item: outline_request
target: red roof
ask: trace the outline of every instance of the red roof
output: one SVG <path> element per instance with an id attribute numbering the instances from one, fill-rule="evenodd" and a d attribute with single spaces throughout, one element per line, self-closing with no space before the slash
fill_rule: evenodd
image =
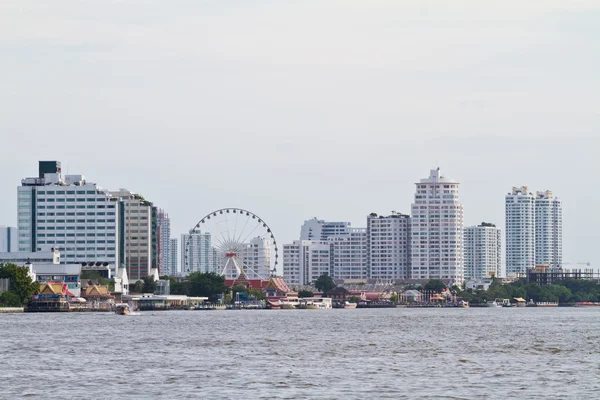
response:
<path id="1" fill-rule="evenodd" d="M 267 285 L 269 281 L 264 281 L 260 279 L 248 279 L 247 281 L 250 287 L 250 289 L 256 290 L 260 290 L 264 289 Z M 233 287 L 233 286 L 236 281 L 237 280 L 231 279 L 226 279 L 225 281 L 225 285 L 229 287 Z"/>

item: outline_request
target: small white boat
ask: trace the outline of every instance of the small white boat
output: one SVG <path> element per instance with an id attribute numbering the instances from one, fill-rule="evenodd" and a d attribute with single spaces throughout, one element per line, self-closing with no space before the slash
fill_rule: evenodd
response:
<path id="1" fill-rule="evenodd" d="M 346 301 L 344 305 L 344 309 L 355 309 L 357 307 L 357 303 L 353 303 Z"/>

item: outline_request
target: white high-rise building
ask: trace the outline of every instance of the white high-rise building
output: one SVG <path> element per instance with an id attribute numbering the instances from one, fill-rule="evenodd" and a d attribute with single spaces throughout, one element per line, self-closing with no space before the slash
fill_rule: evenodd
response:
<path id="1" fill-rule="evenodd" d="M 313 219 L 305 221 L 301 228 L 300 240 L 324 241 L 333 236 L 345 235 L 350 232 L 350 222 L 342 222 L 344 221 L 334 222 L 319 220 L 313 217 Z"/>
<path id="2" fill-rule="evenodd" d="M 502 277 L 502 259 L 501 230 L 494 225 L 487 223 L 482 223 L 480 226 L 465 227 L 465 239 L 464 243 L 465 249 L 465 279 L 478 279 L 489 278 L 493 276 Z"/>
<path id="3" fill-rule="evenodd" d="M 460 284 L 464 279 L 463 214 L 463 206 L 459 201 L 459 182 L 442 175 L 439 168 L 430 171 L 430 178 L 422 179 L 416 185 L 415 201 L 412 205 L 411 232 L 411 279 L 447 279 Z"/>
<path id="4" fill-rule="evenodd" d="M 114 269 L 120 265 L 119 230 L 120 216 L 118 199 L 95 184 L 87 181 L 82 175 L 67 175 L 63 177 L 60 162 L 54 161 L 40 161 L 38 178 L 24 178 L 18 188 L 18 250 L 26 252 L 45 251 L 51 248 L 58 248 L 62 256 L 61 263 L 105 263 Z"/>
<path id="5" fill-rule="evenodd" d="M 367 270 L 367 230 L 364 228 L 350 228 L 347 234 L 336 235 L 328 237 L 328 243 L 330 244 L 331 258 L 330 272 L 333 279 L 365 279 L 368 277 Z"/>
<path id="6" fill-rule="evenodd" d="M 169 250 L 168 254 L 169 258 L 167 266 L 167 275 L 178 275 L 180 271 L 178 267 L 178 238 L 171 238 L 169 241 Z"/>
<path id="7" fill-rule="evenodd" d="M 530 268 L 535 267 L 536 260 L 535 259 L 535 196 L 529 192 L 528 187 L 524 186 L 519 188 L 513 186 L 512 191 L 505 196 L 506 240 L 506 272 L 507 276 L 519 273 L 524 273 Z"/>
<path id="8" fill-rule="evenodd" d="M 307 285 L 312 283 L 318 279 L 322 274 L 331 274 L 330 262 L 331 254 L 331 249 L 330 242 L 326 241 L 315 241 L 304 240 L 300 241 L 295 241 L 291 244 L 287 244 L 283 246 L 283 262 L 284 278 L 287 283 L 293 285 Z"/>
<path id="9" fill-rule="evenodd" d="M 15 252 L 19 251 L 18 235 L 18 231 L 16 227 L 0 226 L 0 253 Z"/>
<path id="10" fill-rule="evenodd" d="M 163 209 L 158 209 L 156 214 L 157 224 L 157 244 L 158 246 L 157 251 L 158 261 L 157 265 L 160 275 L 168 275 L 171 273 L 169 268 L 170 256 L 170 244 L 171 236 L 170 219 L 167 213 Z"/>
<path id="11" fill-rule="evenodd" d="M 208 232 L 203 233 L 198 232 L 194 233 L 181 235 L 181 267 L 183 275 L 187 275 L 191 272 L 216 273 L 221 274 L 223 266 L 217 267 L 217 257 L 216 252 L 212 245 L 212 235 Z M 188 259 L 186 263 L 186 250 Z"/>
<path id="12" fill-rule="evenodd" d="M 551 191 L 545 191 L 543 192 L 538 192 L 535 201 L 535 261 L 536 265 L 549 265 L 552 267 L 562 267 L 562 203 L 560 199 L 554 197 Z"/>
<path id="13" fill-rule="evenodd" d="M 272 241 L 259 237 L 255 237 L 249 241 L 244 249 L 242 257 L 242 267 L 248 279 L 259 279 L 268 280 L 271 275 L 271 253 Z M 235 279 L 239 274 L 231 268 L 227 273 L 229 279 Z"/>
<path id="14" fill-rule="evenodd" d="M 409 278 L 411 258 L 410 257 L 410 216 L 394 213 L 390 216 L 379 216 L 376 214 L 372 214 L 367 217 L 367 229 L 368 277 L 372 279 L 385 280 L 405 279 Z"/>

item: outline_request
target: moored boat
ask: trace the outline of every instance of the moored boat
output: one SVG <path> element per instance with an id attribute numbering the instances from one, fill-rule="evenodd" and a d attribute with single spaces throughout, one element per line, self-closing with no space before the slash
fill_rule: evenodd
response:
<path id="1" fill-rule="evenodd" d="M 344 307 L 344 309 L 353 309 L 357 307 L 357 303 L 345 302 Z"/>

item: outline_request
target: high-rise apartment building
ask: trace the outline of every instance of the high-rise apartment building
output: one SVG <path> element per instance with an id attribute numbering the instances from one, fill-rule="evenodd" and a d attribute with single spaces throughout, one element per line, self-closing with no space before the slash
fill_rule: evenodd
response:
<path id="1" fill-rule="evenodd" d="M 447 279 L 460 284 L 464 280 L 463 207 L 459 200 L 459 182 L 442 175 L 439 168 L 430 171 L 430 178 L 422 179 L 416 185 L 415 201 L 412 205 L 411 230 L 411 278 L 418 279 Z"/>
<path id="2" fill-rule="evenodd" d="M 331 222 L 314 218 L 303 223 L 300 234 L 301 239 L 292 243 L 283 246 L 283 261 L 284 277 L 289 284 L 302 285 L 312 284 L 321 274 L 328 274 L 334 279 L 367 279 L 367 233 L 365 228 L 351 228 L 350 222 L 341 221 Z"/>
<path id="3" fill-rule="evenodd" d="M 158 209 L 156 215 L 157 239 L 158 267 L 160 275 L 166 274 L 170 274 L 169 264 L 171 257 L 170 253 L 171 249 L 170 244 L 171 236 L 170 219 L 167 213 L 163 209 Z"/>
<path id="4" fill-rule="evenodd" d="M 212 235 L 208 232 L 193 232 L 195 233 L 181 235 L 181 267 L 183 275 L 187 275 L 191 272 L 201 272 L 205 273 L 210 272 L 221 274 L 224 266 L 223 264 L 220 271 L 217 265 L 218 258 L 216 251 L 212 245 Z"/>
<path id="5" fill-rule="evenodd" d="M 364 279 L 368 278 L 367 267 L 367 245 L 368 237 L 366 228 L 349 228 L 348 233 L 331 236 L 327 240 L 330 246 L 331 256 L 330 274 L 333 279 L 341 279 L 345 280 L 356 279 Z"/>
<path id="6" fill-rule="evenodd" d="M 393 212 L 390 216 L 379 216 L 376 214 L 370 214 L 367 218 L 367 242 L 368 268 L 368 277 L 372 279 L 385 280 L 405 279 L 409 278 L 411 260 L 410 253 L 410 216 Z"/>
<path id="7" fill-rule="evenodd" d="M 19 251 L 18 235 L 18 231 L 16 227 L 0 226 L 0 253 L 15 252 Z"/>
<path id="8" fill-rule="evenodd" d="M 562 266 L 562 204 L 561 200 L 553 196 L 552 191 L 538 191 L 535 200 L 535 261 L 536 265 L 549 265 L 552 267 L 558 267 Z"/>
<path id="9" fill-rule="evenodd" d="M 169 249 L 168 256 L 169 258 L 166 271 L 166 275 L 178 275 L 180 271 L 178 267 L 178 238 L 171 238 L 169 241 Z"/>
<path id="10" fill-rule="evenodd" d="M 331 275 L 331 245 L 329 241 L 321 241 L 299 240 L 292 243 L 283 245 L 283 263 L 284 279 L 288 284 L 301 286 L 313 283 L 323 274 Z"/>
<path id="11" fill-rule="evenodd" d="M 465 256 L 465 279 L 478 279 L 489 278 L 493 276 L 499 277 L 502 276 L 502 259 L 501 230 L 495 227 L 495 225 L 487 223 L 483 223 L 477 226 L 466 227 L 464 236 Z"/>
<path id="12" fill-rule="evenodd" d="M 42 251 L 52 248 L 59 248 L 62 256 L 61 263 L 105 263 L 113 268 L 120 265 L 120 251 L 119 234 L 120 212 L 118 199 L 95 184 L 87 181 L 83 175 L 62 175 L 60 161 L 40 161 L 38 177 L 23 179 L 17 190 L 18 218 L 18 250 L 28 252 Z"/>
<path id="13" fill-rule="evenodd" d="M 245 274 L 248 279 L 259 279 L 268 280 L 271 275 L 271 255 L 272 241 L 259 237 L 255 237 L 246 244 L 241 258 L 242 264 Z M 237 271 L 230 269 L 227 275 L 228 279 L 236 279 L 238 275 Z"/>
<path id="14" fill-rule="evenodd" d="M 528 187 L 525 186 L 521 187 L 513 187 L 511 192 L 505 196 L 505 214 L 506 222 L 505 229 L 506 241 L 506 274 L 509 275 L 526 272 L 530 268 L 535 267 L 536 260 L 535 217 L 535 196 L 529 192 Z"/>
<path id="15" fill-rule="evenodd" d="M 313 218 L 313 219 L 305 221 L 301 228 L 300 240 L 326 240 L 330 237 L 348 234 L 350 230 L 350 222 L 342 222 L 344 221 L 335 222 L 320 220 Z"/>

